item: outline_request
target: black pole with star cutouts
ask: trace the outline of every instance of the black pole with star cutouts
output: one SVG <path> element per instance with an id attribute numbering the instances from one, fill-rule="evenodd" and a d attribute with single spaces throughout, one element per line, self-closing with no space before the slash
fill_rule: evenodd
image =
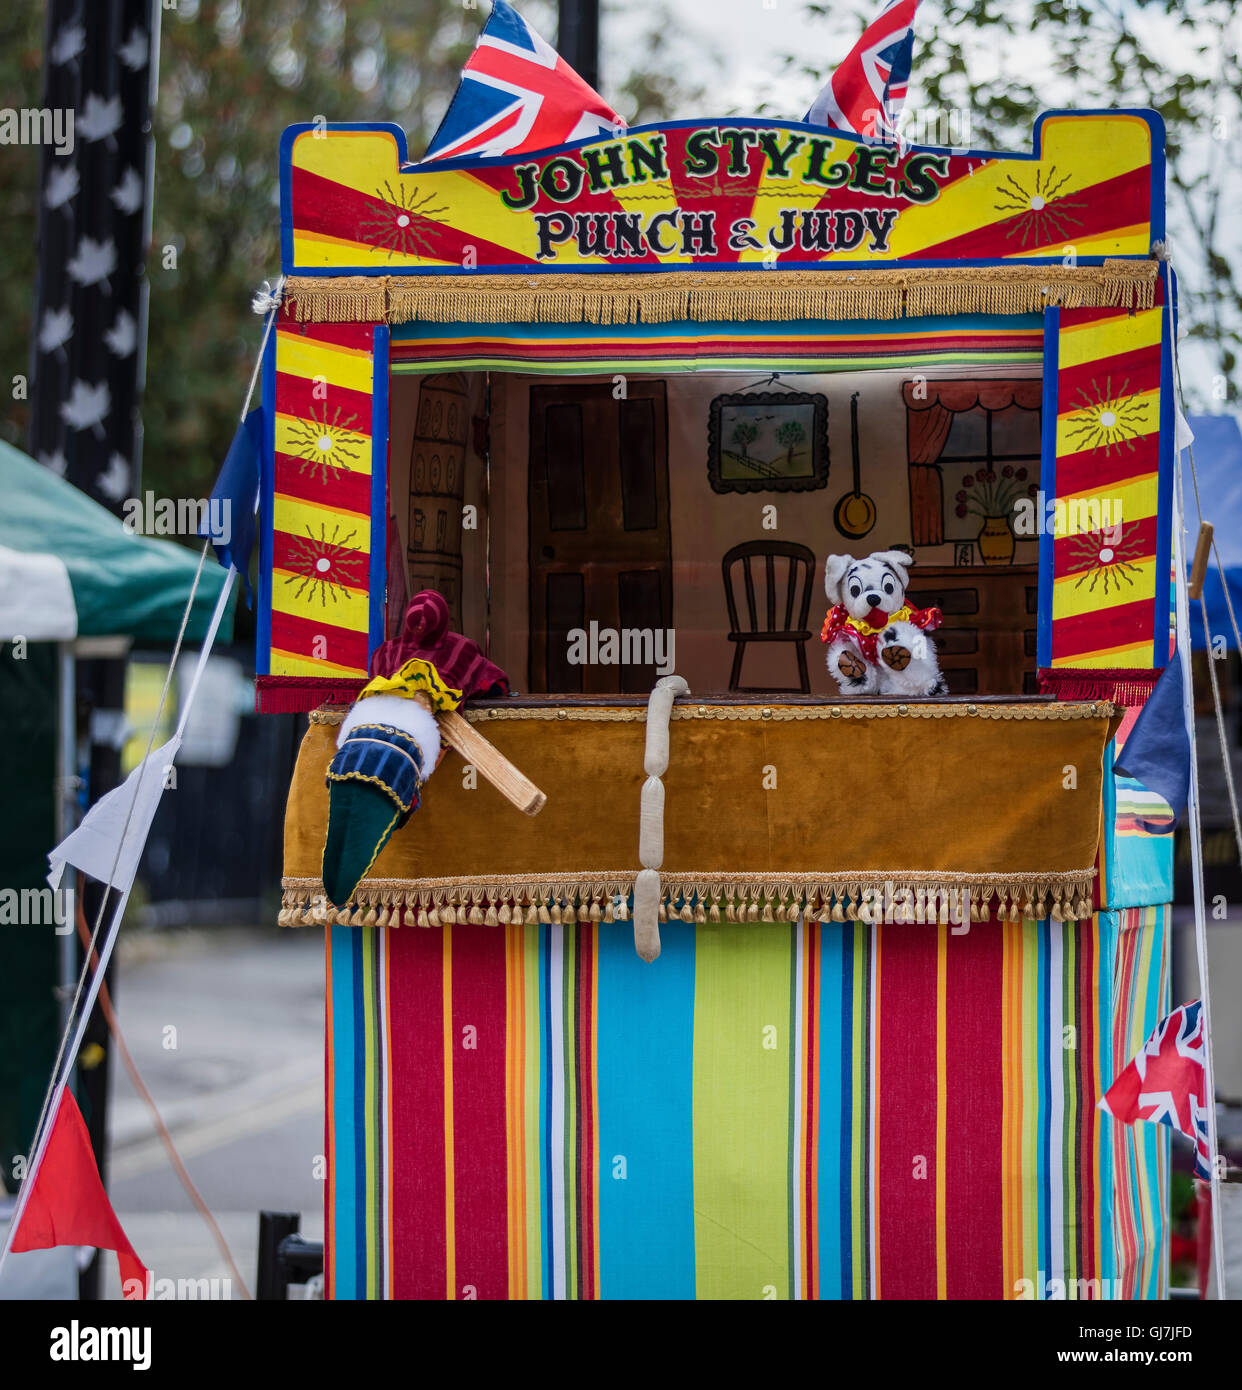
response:
<path id="1" fill-rule="evenodd" d="M 160 0 L 49 0 L 43 105 L 64 130 L 63 113 L 73 112 L 72 139 L 43 144 L 41 155 L 37 269 L 33 320 L 30 453 L 118 515 L 139 489 L 141 441 L 140 404 L 143 385 L 147 290 L 145 260 L 149 235 L 152 155 L 151 108 Z"/>
<path id="2" fill-rule="evenodd" d="M 157 73 L 160 0 L 48 0 L 43 105 L 60 140 L 42 145 L 30 382 L 30 453 L 97 502 L 123 517 L 127 500 L 141 495 L 141 400 L 144 383 L 147 310 L 146 255 L 150 239 L 153 156 L 151 113 Z M 121 781 L 126 661 L 122 655 L 75 662 L 78 771 L 85 773 L 83 804 L 93 803 Z M 76 1088 L 101 1176 L 107 1182 L 106 1133 L 111 1044 L 106 1022 L 97 1010 L 90 1020 L 79 1057 Z M 84 1300 L 100 1297 L 99 1255 L 80 1272 L 79 1293 Z M 93 924 L 101 905 L 99 887 L 89 882 L 81 898 L 86 921 Z M 115 970 L 106 976 L 115 997 Z"/>

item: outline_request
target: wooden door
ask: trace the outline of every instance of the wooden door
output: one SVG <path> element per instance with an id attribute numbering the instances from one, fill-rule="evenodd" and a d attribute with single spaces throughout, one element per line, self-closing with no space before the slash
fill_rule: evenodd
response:
<path id="1" fill-rule="evenodd" d="M 647 693 L 658 677 L 654 663 L 622 665 L 576 664 L 570 661 L 570 634 L 576 630 L 653 632 L 671 627 L 672 593 L 666 394 L 663 382 L 629 383 L 624 399 L 616 399 L 612 382 L 596 384 L 552 384 L 530 388 L 529 532 L 530 544 L 530 684 L 533 692 L 578 693 Z"/>

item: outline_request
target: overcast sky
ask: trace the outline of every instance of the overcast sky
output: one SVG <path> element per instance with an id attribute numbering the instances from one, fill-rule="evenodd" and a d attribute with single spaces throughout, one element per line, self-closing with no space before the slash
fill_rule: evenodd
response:
<path id="1" fill-rule="evenodd" d="M 878 12 L 879 0 L 823 0 L 823 6 L 842 16 L 839 23 L 809 14 L 806 0 L 663 0 L 677 22 L 671 48 L 688 83 L 705 85 L 710 95 L 699 110 L 680 113 L 686 116 L 752 112 L 766 99 L 770 114 L 799 120 L 820 87 L 856 40 L 861 28 L 856 14 Z M 1047 49 L 1035 35 L 999 51 L 995 28 L 974 32 L 962 27 L 955 36 L 965 47 L 969 70 L 974 78 L 987 79 L 1002 70 L 1020 70 L 1028 80 L 1045 68 L 1049 106 L 1074 104 L 1074 91 L 1049 71 Z M 607 97 L 610 80 L 633 64 L 637 43 L 660 6 L 636 0 L 611 5 L 604 0 L 602 45 L 604 59 L 603 94 Z M 1110 8 L 1123 8 L 1134 31 L 1148 41 L 1149 51 L 1174 54 L 1174 61 L 1194 67 L 1193 38 L 1157 6 L 1140 7 L 1127 0 L 1102 0 Z M 797 72 L 785 73 L 784 58 L 791 53 L 819 71 L 822 81 Z M 919 102 L 918 54 L 919 22 L 916 17 L 916 42 L 910 101 Z M 541 0 L 550 16 L 544 31 L 550 38 L 556 31 L 553 0 Z M 1009 0 L 1008 9 L 1016 14 L 1032 9 L 1031 0 Z M 1100 0 L 1081 0 L 1086 10 L 1100 8 Z M 926 22 L 934 21 L 935 11 L 925 6 Z"/>

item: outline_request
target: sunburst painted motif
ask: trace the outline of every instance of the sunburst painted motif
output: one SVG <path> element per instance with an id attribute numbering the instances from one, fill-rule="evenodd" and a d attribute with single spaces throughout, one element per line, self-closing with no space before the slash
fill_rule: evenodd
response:
<path id="1" fill-rule="evenodd" d="M 1066 436 L 1073 444 L 1075 452 L 1085 449 L 1105 451 L 1106 456 L 1122 446 L 1133 453 L 1135 439 L 1147 431 L 1149 402 L 1128 394 L 1128 378 L 1114 394 L 1110 378 L 1106 378 L 1103 387 L 1094 382 L 1095 400 L 1091 399 L 1086 390 L 1080 388 L 1079 397 L 1082 404 L 1071 414 L 1067 425 Z"/>
<path id="2" fill-rule="evenodd" d="M 993 205 L 998 212 L 1019 214 L 1005 225 L 1004 234 L 1007 240 L 1018 234 L 1023 250 L 1031 242 L 1042 244 L 1066 238 L 1073 229 L 1082 225 L 1082 218 L 1078 214 L 1085 207 L 1084 203 L 1061 196 L 1071 177 L 1068 173 L 1059 177 L 1054 165 L 1045 171 L 1036 168 L 1032 187 L 1028 188 L 1011 172 L 998 185 L 999 200 Z"/>
<path id="3" fill-rule="evenodd" d="M 340 537 L 340 524 L 335 524 L 332 537 L 326 537 L 326 523 L 320 523 L 320 536 L 316 537 L 308 524 L 306 539 L 297 538 L 292 541 L 287 563 L 294 572 L 286 578 L 285 585 L 298 584 L 293 599 L 300 599 L 305 592 L 312 603 L 317 596 L 323 608 L 330 597 L 334 604 L 345 596 L 345 587 L 359 588 L 363 583 L 366 555 L 348 545 L 357 532 L 355 529 Z"/>
<path id="4" fill-rule="evenodd" d="M 359 226 L 360 239 L 372 246 L 386 249 L 389 257 L 395 254 L 430 256 L 432 243 L 427 223 L 443 223 L 449 206 L 431 206 L 437 195 L 433 193 L 420 198 L 417 184 L 408 190 L 403 186 L 396 189 L 386 180 L 381 188 L 376 189 L 369 215 L 361 220 Z"/>
<path id="5" fill-rule="evenodd" d="M 1071 539 L 1067 544 L 1071 572 L 1081 569 L 1082 573 L 1075 582 L 1076 590 L 1086 584 L 1090 594 L 1098 590 L 1104 595 L 1134 584 L 1134 576 L 1140 572 L 1141 544 L 1136 527 L 1127 534 L 1124 527 L 1119 525 L 1083 533 Z"/>
<path id="6" fill-rule="evenodd" d="M 358 468 L 368 440 L 366 436 L 351 428 L 357 416 L 352 414 L 342 420 L 342 407 L 335 407 L 329 419 L 329 406 L 325 403 L 320 412 L 312 411 L 310 419 L 298 418 L 290 427 L 289 440 L 299 459 L 299 472 L 327 483 L 335 470 Z"/>

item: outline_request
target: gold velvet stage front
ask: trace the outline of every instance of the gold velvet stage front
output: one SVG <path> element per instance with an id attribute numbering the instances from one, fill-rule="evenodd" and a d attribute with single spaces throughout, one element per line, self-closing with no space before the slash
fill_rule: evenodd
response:
<path id="1" fill-rule="evenodd" d="M 666 793 L 661 921 L 780 921 L 808 915 L 841 922 L 895 910 L 914 921 L 1040 918 L 1082 919 L 1092 912 L 1104 751 L 1119 721 L 1109 703 L 698 703 L 691 696 L 673 708 Z M 548 794 L 541 814 L 525 818 L 450 751 L 424 786 L 421 807 L 386 846 L 348 904 L 337 910 L 323 896 L 321 869 L 328 808 L 325 778 L 343 711 L 328 706 L 312 715 L 292 781 L 286 817 L 282 925 L 426 926 L 623 920 L 638 868 L 639 807 L 644 775 L 644 706 L 500 701 L 468 711 L 471 722 Z"/>

